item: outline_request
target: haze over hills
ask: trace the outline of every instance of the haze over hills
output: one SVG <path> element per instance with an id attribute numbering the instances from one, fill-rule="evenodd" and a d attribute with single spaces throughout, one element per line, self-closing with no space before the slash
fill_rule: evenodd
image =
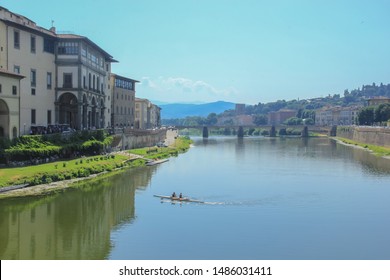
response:
<path id="1" fill-rule="evenodd" d="M 218 114 L 223 112 L 227 110 L 234 109 L 235 107 L 235 103 L 228 102 L 222 101 L 215 102 L 202 104 L 182 104 L 178 103 L 174 104 L 163 104 L 158 106 L 162 108 L 161 115 L 161 119 L 167 119 L 184 118 L 188 116 L 194 116 L 207 117 L 210 113 L 214 113 Z"/>

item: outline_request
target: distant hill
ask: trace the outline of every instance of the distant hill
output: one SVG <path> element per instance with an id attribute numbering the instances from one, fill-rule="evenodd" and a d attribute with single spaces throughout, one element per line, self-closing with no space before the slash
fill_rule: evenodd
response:
<path id="1" fill-rule="evenodd" d="M 228 102 L 222 101 L 215 102 L 202 104 L 169 104 L 159 105 L 162 109 L 161 114 L 161 119 L 167 119 L 184 118 L 188 116 L 194 116 L 207 117 L 210 113 L 214 113 L 219 114 L 227 110 L 234 109 L 235 107 L 235 103 Z"/>

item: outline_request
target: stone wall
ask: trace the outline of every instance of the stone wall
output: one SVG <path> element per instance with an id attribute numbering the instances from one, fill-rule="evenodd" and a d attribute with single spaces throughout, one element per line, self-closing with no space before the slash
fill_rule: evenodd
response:
<path id="1" fill-rule="evenodd" d="M 337 137 L 346 138 L 358 142 L 375 145 L 379 146 L 390 147 L 390 127 L 358 127 L 342 126 L 338 126 L 337 129 Z"/>
<path id="2" fill-rule="evenodd" d="M 118 134 L 114 137 L 118 139 L 115 145 L 114 149 L 123 150 L 138 148 L 145 147 L 155 146 L 158 142 L 163 142 L 166 138 L 166 129 L 152 130 L 145 130 L 129 129 L 125 129 L 124 133 Z"/>

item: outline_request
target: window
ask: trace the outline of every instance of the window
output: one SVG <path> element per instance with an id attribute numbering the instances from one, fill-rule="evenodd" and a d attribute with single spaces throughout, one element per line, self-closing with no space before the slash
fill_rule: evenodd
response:
<path id="1" fill-rule="evenodd" d="M 35 36 L 31 36 L 30 45 L 30 49 L 32 53 L 35 53 L 36 51 L 36 38 Z"/>
<path id="2" fill-rule="evenodd" d="M 36 89 L 35 88 L 31 88 L 31 95 L 36 95 Z"/>
<path id="3" fill-rule="evenodd" d="M 70 73 L 64 73 L 64 82 L 63 87 L 66 88 L 73 88 L 72 81 L 72 74 Z"/>
<path id="4" fill-rule="evenodd" d="M 52 40 L 48 38 L 44 38 L 44 49 L 43 47 L 44 52 L 48 52 L 54 54 L 54 40 Z"/>
<path id="5" fill-rule="evenodd" d="M 87 77 L 83 76 L 83 86 L 86 90 L 87 87 L 86 86 L 86 78 Z"/>
<path id="6" fill-rule="evenodd" d="M 31 69 L 30 76 L 31 82 L 31 86 L 34 86 L 35 88 L 36 84 L 36 71 L 35 69 Z"/>
<path id="7" fill-rule="evenodd" d="M 31 109 L 31 124 L 35 124 L 36 122 L 36 110 L 35 109 Z"/>
<path id="8" fill-rule="evenodd" d="M 47 89 L 51 89 L 52 87 L 52 74 L 51 72 L 47 72 Z"/>
<path id="9" fill-rule="evenodd" d="M 15 64 L 14 69 L 14 73 L 20 74 L 20 66 L 16 66 Z"/>
<path id="10" fill-rule="evenodd" d="M 0 93 L 2 93 L 2 85 L 0 83 Z"/>
<path id="11" fill-rule="evenodd" d="M 77 55 L 79 51 L 79 44 L 76 42 L 59 42 L 58 45 L 58 54 L 67 55 Z"/>
<path id="12" fill-rule="evenodd" d="M 17 86 L 13 85 L 15 86 L 12 86 L 12 93 L 13 95 L 17 95 Z"/>
<path id="13" fill-rule="evenodd" d="M 19 49 L 20 49 L 20 35 L 19 31 L 16 31 L 15 29 L 14 34 L 14 48 Z"/>
<path id="14" fill-rule="evenodd" d="M 51 124 L 52 123 L 51 118 L 51 110 L 48 110 L 47 113 L 47 124 Z"/>

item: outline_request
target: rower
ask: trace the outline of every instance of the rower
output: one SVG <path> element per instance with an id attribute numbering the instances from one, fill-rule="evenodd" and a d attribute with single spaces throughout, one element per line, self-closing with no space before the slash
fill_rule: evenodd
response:
<path id="1" fill-rule="evenodd" d="M 174 198 L 176 197 L 176 193 L 174 191 L 173 194 L 172 193 L 171 197 Z"/>
<path id="2" fill-rule="evenodd" d="M 179 198 L 182 199 L 183 198 L 182 193 L 180 193 Z"/>

